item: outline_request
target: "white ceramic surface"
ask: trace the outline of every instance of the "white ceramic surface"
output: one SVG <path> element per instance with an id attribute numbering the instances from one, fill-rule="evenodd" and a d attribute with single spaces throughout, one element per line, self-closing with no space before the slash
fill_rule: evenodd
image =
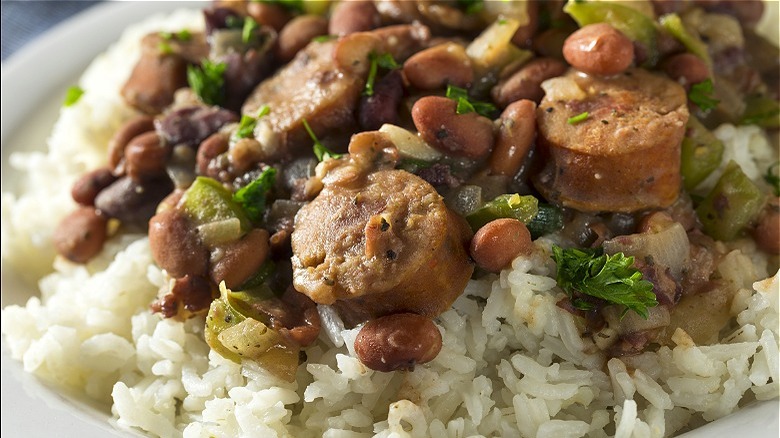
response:
<path id="1" fill-rule="evenodd" d="M 157 2 L 113 2 L 97 6 L 59 25 L 8 59 L 2 66 L 2 191 L 14 190 L 14 176 L 8 166 L 8 155 L 12 149 L 39 149 L 43 146 L 56 118 L 61 98 L 67 86 L 75 82 L 79 74 L 94 57 L 119 37 L 126 25 L 142 20 L 151 13 L 194 5 L 189 2 Z M 2 345 L 2 377 L 1 436 L 23 438 L 132 436 L 113 427 L 109 422 L 108 408 L 91 405 L 80 398 L 58 393 L 22 370 L 21 364 L 9 358 L 4 339 Z M 737 413 L 684 435 L 688 438 L 714 438 L 739 436 L 762 438 L 778 437 L 778 400 L 751 406 Z M 24 303 L 34 289 L 22 283 L 18 276 L 2 266 L 2 306 Z"/>

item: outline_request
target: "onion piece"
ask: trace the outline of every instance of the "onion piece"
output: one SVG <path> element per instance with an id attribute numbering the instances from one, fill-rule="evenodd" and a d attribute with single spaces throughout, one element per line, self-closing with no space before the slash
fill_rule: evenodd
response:
<path id="1" fill-rule="evenodd" d="M 384 133 L 395 146 L 403 157 L 430 162 L 439 159 L 443 154 L 429 145 L 417 135 L 405 129 L 395 125 L 389 124 L 383 124 L 378 131 Z"/>
<path id="2" fill-rule="evenodd" d="M 202 224 L 197 227 L 198 232 L 204 244 L 208 247 L 213 247 L 222 244 L 238 240 L 242 235 L 241 221 L 237 218 L 230 218 L 222 220 Z"/>
<path id="3" fill-rule="evenodd" d="M 606 254 L 614 254 L 620 252 L 644 261 L 652 260 L 652 263 L 667 267 L 675 278 L 679 279 L 683 270 L 690 264 L 690 243 L 684 228 L 680 223 L 675 222 L 665 228 L 655 233 L 650 232 L 619 236 L 604 242 L 603 246 Z"/>

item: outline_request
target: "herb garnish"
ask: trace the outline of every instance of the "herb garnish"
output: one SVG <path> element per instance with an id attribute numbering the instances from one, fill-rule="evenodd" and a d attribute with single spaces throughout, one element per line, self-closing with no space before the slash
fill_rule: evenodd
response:
<path id="1" fill-rule="evenodd" d="M 160 37 L 166 40 L 176 39 L 180 41 L 189 41 L 192 36 L 191 32 L 187 29 L 183 29 L 177 32 L 173 32 L 163 31 L 159 32 Z"/>
<path id="2" fill-rule="evenodd" d="M 577 124 L 585 120 L 589 117 L 589 113 L 587 112 L 583 112 L 575 116 L 568 118 L 567 121 L 568 124 L 573 125 Z"/>
<path id="3" fill-rule="evenodd" d="M 219 105 L 222 101 L 223 97 L 224 73 L 227 66 L 223 61 L 218 63 L 205 59 L 202 63 L 200 67 L 194 66 L 188 66 L 187 71 L 187 77 L 189 86 L 203 102 L 209 105 Z"/>
<path id="4" fill-rule="evenodd" d="M 259 28 L 258 23 L 251 17 L 247 16 L 244 21 L 242 29 L 242 42 L 247 44 L 251 41 L 254 31 Z"/>
<path id="5" fill-rule="evenodd" d="M 254 180 L 234 193 L 233 196 L 233 201 L 241 205 L 244 210 L 251 221 L 258 224 L 262 219 L 265 211 L 268 194 L 272 188 L 274 183 L 277 170 L 273 167 L 268 167 Z"/>
<path id="6" fill-rule="evenodd" d="M 320 35 L 320 36 L 313 37 L 311 41 L 322 43 L 337 39 L 339 37 L 336 35 Z"/>
<path id="7" fill-rule="evenodd" d="M 480 115 L 490 118 L 496 110 L 496 107 L 490 103 L 471 100 L 466 89 L 451 85 L 448 85 L 446 93 L 446 97 L 456 101 L 457 103 L 456 114 L 463 114 L 471 112 L 475 112 Z"/>
<path id="8" fill-rule="evenodd" d="M 79 101 L 81 97 L 84 93 L 84 91 L 81 87 L 77 86 L 72 86 L 67 89 L 65 97 L 63 101 L 63 106 L 68 107 L 72 106 Z"/>
<path id="9" fill-rule="evenodd" d="M 708 111 L 715 108 L 720 101 L 712 97 L 713 89 L 713 84 L 711 79 L 707 79 L 696 84 L 692 85 L 688 95 L 689 100 L 692 102 L 703 111 Z"/>
<path id="10" fill-rule="evenodd" d="M 337 154 L 330 150 L 322 144 L 316 136 L 311 128 L 308 123 L 306 119 L 302 119 L 302 122 L 307 132 L 314 143 L 313 148 L 313 152 L 317 158 L 321 162 L 330 159 L 336 159 L 341 158 L 344 154 Z"/>
<path id="11" fill-rule="evenodd" d="M 304 4 L 304 0 L 251 0 L 255 2 L 279 5 L 291 12 L 299 13 L 303 13 L 305 11 Z"/>
<path id="12" fill-rule="evenodd" d="M 387 53 L 380 55 L 372 52 L 368 54 L 369 58 L 370 64 L 367 80 L 363 94 L 366 96 L 372 96 L 374 93 L 374 85 L 378 71 L 378 66 L 389 70 L 398 69 L 400 66 L 393 58 L 391 54 Z"/>
<path id="13" fill-rule="evenodd" d="M 653 284 L 644 279 L 640 271 L 633 267 L 634 257 L 626 257 L 622 252 L 611 255 L 604 254 L 602 248 L 590 249 L 562 248 L 553 244 L 552 257 L 557 265 L 557 283 L 570 298 L 575 308 L 592 309 L 592 304 L 581 298 L 577 298 L 575 292 L 604 300 L 610 303 L 626 306 L 621 316 L 632 310 L 646 320 L 648 317 L 648 307 L 655 307 L 658 303 L 653 292 Z"/>
<path id="14" fill-rule="evenodd" d="M 247 138 L 254 135 L 254 131 L 256 127 L 258 120 L 262 117 L 266 115 L 270 112 L 270 107 L 267 105 L 263 105 L 258 111 L 257 117 L 253 117 L 248 115 L 242 115 L 239 125 L 237 129 L 233 135 L 234 139 L 238 139 Z"/>
<path id="15" fill-rule="evenodd" d="M 483 0 L 457 0 L 458 6 L 467 14 L 474 14 L 478 13 L 482 11 L 484 7 Z"/>
<path id="16" fill-rule="evenodd" d="M 780 161 L 776 161 L 776 162 L 769 166 L 766 172 L 763 177 L 766 182 L 771 186 L 775 196 L 780 196 Z"/>

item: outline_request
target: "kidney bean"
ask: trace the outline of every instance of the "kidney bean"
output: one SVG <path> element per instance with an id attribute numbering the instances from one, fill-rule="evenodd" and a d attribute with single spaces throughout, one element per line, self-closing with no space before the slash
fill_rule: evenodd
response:
<path id="1" fill-rule="evenodd" d="M 597 23 L 584 26 L 570 35 L 564 43 L 563 50 L 564 58 L 575 68 L 588 74 L 608 76 L 617 74 L 626 70 L 634 60 L 634 46 L 632 41 L 622 33 L 608 24 L 604 23 Z"/>
<path id="2" fill-rule="evenodd" d="M 527 15 L 529 19 L 528 23 L 520 27 L 515 33 L 511 40 L 513 44 L 523 48 L 530 48 L 532 44 L 532 38 L 535 34 L 538 28 L 538 18 L 539 6 L 538 2 L 533 0 L 525 2 Z"/>
<path id="3" fill-rule="evenodd" d="M 663 69 L 669 77 L 677 81 L 687 88 L 694 84 L 704 81 L 711 75 L 706 64 L 698 57 L 690 53 L 680 53 L 665 60 L 662 64 Z"/>
<path id="4" fill-rule="evenodd" d="M 369 1 L 340 1 L 332 8 L 328 34 L 341 36 L 357 32 L 369 31 L 377 27 L 381 24 L 381 18 L 373 2 Z"/>
<path id="5" fill-rule="evenodd" d="M 530 254 L 534 248 L 529 231 L 523 222 L 512 218 L 500 218 L 487 223 L 477 231 L 471 241 L 470 248 L 470 254 L 479 267 L 488 271 L 497 273 L 509 266 L 514 259 L 521 254 Z"/>
<path id="6" fill-rule="evenodd" d="M 220 246 L 217 252 L 220 254 L 216 260 L 212 258 L 209 273 L 213 281 L 218 284 L 223 280 L 229 289 L 239 287 L 256 273 L 265 261 L 269 253 L 269 233 L 263 229 L 254 229 L 237 241 Z"/>
<path id="7" fill-rule="evenodd" d="M 85 206 L 93 206 L 95 198 L 100 191 L 114 182 L 117 178 L 109 167 L 103 167 L 84 174 L 75 182 L 71 189 L 71 197 L 78 203 Z"/>
<path id="8" fill-rule="evenodd" d="M 373 52 L 378 54 L 383 45 L 382 40 L 377 36 L 372 33 L 361 32 L 351 34 L 339 39 L 333 50 L 333 59 L 339 68 L 361 75 L 368 73 L 370 65 L 369 54 Z"/>
<path id="9" fill-rule="evenodd" d="M 210 169 L 210 163 L 216 158 L 227 151 L 229 147 L 229 141 L 230 135 L 223 132 L 217 132 L 202 142 L 198 148 L 196 157 L 198 172 L 201 175 L 216 177 L 216 175 L 212 175 Z"/>
<path id="10" fill-rule="evenodd" d="M 155 132 L 147 132 L 132 139 L 127 145 L 125 149 L 125 169 L 127 174 L 135 181 L 141 181 L 152 178 L 156 178 L 165 173 L 167 162 L 172 150 L 171 146 L 166 142 Z"/>
<path id="11" fill-rule="evenodd" d="M 399 120 L 398 109 L 399 105 L 403 97 L 404 91 L 402 75 L 399 70 L 393 70 L 375 83 L 373 96 L 362 96 L 359 106 L 358 120 L 361 127 L 365 130 L 378 130 L 384 123 L 397 124 Z"/>
<path id="12" fill-rule="evenodd" d="M 369 368 L 377 371 L 388 372 L 399 370 L 413 370 L 416 364 L 426 363 L 434 359 L 440 351 L 442 346 L 442 339 L 441 334 L 431 319 L 420 315 L 407 313 L 384 316 L 367 322 L 360 331 L 354 342 L 355 351 L 360 361 Z"/>
<path id="13" fill-rule="evenodd" d="M 188 275 L 195 276 L 205 276 L 208 271 L 209 251 L 202 242 L 190 218 L 182 210 L 171 208 L 160 212 L 151 218 L 149 222 L 149 243 L 152 256 L 159 267 L 166 270 L 171 277 L 180 278 Z"/>
<path id="14" fill-rule="evenodd" d="M 536 130 L 536 104 L 532 101 L 523 99 L 512 103 L 502 112 L 495 146 L 491 154 L 489 162 L 490 173 L 494 175 L 503 175 L 511 178 L 519 171 L 534 141 Z"/>
<path id="15" fill-rule="evenodd" d="M 135 137 L 147 132 L 155 130 L 154 121 L 153 117 L 144 115 L 135 118 L 127 122 L 113 135 L 108 144 L 108 164 L 111 168 L 116 170 L 120 163 L 124 157 L 124 150 L 128 143 Z"/>
<path id="16" fill-rule="evenodd" d="M 564 59 L 562 50 L 565 41 L 571 33 L 571 29 L 561 28 L 550 28 L 535 36 L 533 40 L 533 51 L 542 57 L 547 57 L 557 59 L 563 61 Z"/>
<path id="17" fill-rule="evenodd" d="M 542 82 L 548 79 L 559 76 L 565 73 L 568 67 L 561 61 L 551 58 L 539 58 L 529 62 L 512 75 L 502 80 L 491 90 L 491 94 L 495 102 L 503 108 L 507 107 L 512 102 L 523 99 L 527 99 L 539 103 L 544 95 L 544 91 L 541 87 Z"/>
<path id="18" fill-rule="evenodd" d="M 279 34 L 276 52 L 279 59 L 283 62 L 287 62 L 290 60 L 315 37 L 328 34 L 328 22 L 326 18 L 315 15 L 301 15 L 294 18 L 288 22 Z"/>
<path id="19" fill-rule="evenodd" d="M 251 1 L 247 3 L 246 8 L 247 14 L 253 18 L 258 24 L 269 26 L 278 32 L 282 30 L 287 23 L 291 18 L 290 13 L 283 7 L 272 3 L 264 2 Z"/>
<path id="20" fill-rule="evenodd" d="M 94 207 L 82 206 L 64 218 L 58 225 L 53 234 L 53 242 L 57 252 L 75 263 L 86 263 L 101 251 L 107 238 L 107 218 L 99 213 Z"/>
<path id="21" fill-rule="evenodd" d="M 780 198 L 775 197 L 769 202 L 760 215 L 756 225 L 751 234 L 758 247 L 767 253 L 776 255 L 780 254 Z"/>
<path id="22" fill-rule="evenodd" d="M 171 294 L 179 300 L 183 305 L 184 309 L 192 313 L 198 312 L 202 310 L 208 309 L 213 300 L 212 287 L 208 280 L 203 277 L 187 275 L 176 279 L 171 289 Z M 173 316 L 163 315 L 168 318 Z"/>
<path id="23" fill-rule="evenodd" d="M 414 124 L 423 140 L 435 148 L 447 154 L 455 155 L 477 160 L 486 156 L 493 146 L 494 138 L 492 121 L 474 112 L 460 114 L 456 113 L 457 104 L 454 100 L 438 96 L 426 96 L 415 102 L 411 112 Z"/>
<path id="24" fill-rule="evenodd" d="M 463 46 L 455 43 L 449 42 L 423 50 L 413 55 L 404 63 L 403 68 L 404 75 L 412 86 L 422 90 L 431 90 L 441 88 L 449 84 L 464 88 L 468 88 L 475 78 L 470 59 Z"/>
<path id="25" fill-rule="evenodd" d="M 126 226 L 131 228 L 146 229 L 149 220 L 155 213 L 157 206 L 174 188 L 173 184 L 167 176 L 138 183 L 127 176 L 119 179 L 101 191 L 95 198 L 95 207 L 108 217 L 118 219 Z"/>

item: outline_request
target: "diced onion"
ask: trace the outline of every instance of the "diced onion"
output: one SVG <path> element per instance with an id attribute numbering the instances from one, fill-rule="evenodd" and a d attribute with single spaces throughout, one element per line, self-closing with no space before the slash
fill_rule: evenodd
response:
<path id="1" fill-rule="evenodd" d="M 423 140 L 415 134 L 403 128 L 390 124 L 383 124 L 379 131 L 385 134 L 396 147 L 401 155 L 405 157 L 425 161 L 434 161 L 441 157 L 441 153 L 429 145 Z"/>
<path id="2" fill-rule="evenodd" d="M 197 227 L 198 232 L 203 242 L 207 247 L 211 247 L 225 243 L 231 242 L 239 239 L 242 234 L 241 221 L 237 218 L 229 218 L 227 219 L 203 224 Z"/>

